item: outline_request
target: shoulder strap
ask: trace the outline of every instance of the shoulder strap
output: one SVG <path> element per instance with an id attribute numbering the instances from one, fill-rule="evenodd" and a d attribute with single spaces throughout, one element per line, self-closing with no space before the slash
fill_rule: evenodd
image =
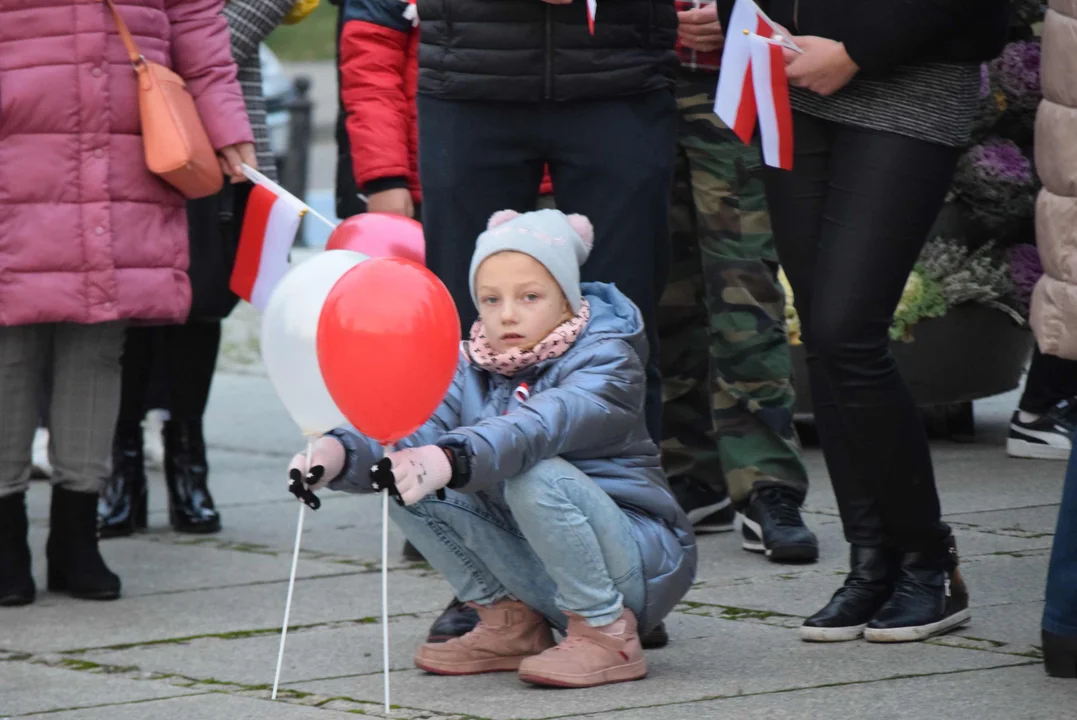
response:
<path id="1" fill-rule="evenodd" d="M 131 62 L 137 69 L 145 61 L 126 24 L 119 13 L 113 0 L 103 0 L 109 7 L 121 39 L 129 54 Z"/>

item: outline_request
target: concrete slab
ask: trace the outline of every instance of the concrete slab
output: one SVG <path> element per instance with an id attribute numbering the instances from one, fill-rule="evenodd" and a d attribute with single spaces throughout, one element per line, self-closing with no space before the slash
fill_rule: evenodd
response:
<path id="1" fill-rule="evenodd" d="M 282 621 L 287 589 L 286 581 L 129 598 L 109 603 L 91 603 L 53 594 L 45 594 L 33 605 L 20 608 L 4 608 L 0 632 L 0 648 L 30 652 L 45 652 L 151 642 L 211 634 L 259 631 L 278 632 Z M 377 572 L 339 577 L 297 580 L 293 601 L 290 626 L 360 619 L 379 615 L 381 606 L 380 576 Z M 437 576 L 424 577 L 415 571 L 398 571 L 390 574 L 391 615 L 441 610 L 452 592 L 448 585 Z"/>
<path id="2" fill-rule="evenodd" d="M 356 717 L 349 714 L 326 709 L 215 693 L 210 693 L 189 697 L 143 703 L 82 709 L 68 712 L 28 716 L 28 720 L 143 720 L 147 718 L 173 718 L 185 720 L 219 720 L 224 717 L 230 720 L 331 720 Z"/>
<path id="3" fill-rule="evenodd" d="M 81 656 L 96 663 L 121 666 L 135 666 L 144 671 L 182 674 L 188 677 L 257 686 L 271 681 L 275 670 L 279 644 L 279 634 L 231 639 L 206 638 L 180 643 L 136 647 L 118 651 L 97 651 Z M 285 684 L 317 679 L 382 672 L 382 629 L 379 622 L 365 625 L 317 628 L 288 632 L 281 682 Z M 423 642 L 436 613 L 429 613 L 420 618 L 400 618 L 390 622 L 390 667 L 394 670 L 413 669 L 412 659 L 415 649 Z"/>
<path id="4" fill-rule="evenodd" d="M 0 717 L 19 716 L 34 713 L 109 703 L 125 703 L 172 697 L 191 693 L 192 691 L 157 681 L 129 679 L 51 667 L 17 661 L 0 662 Z"/>
<path id="5" fill-rule="evenodd" d="M 843 571 L 824 567 L 787 568 L 785 572 L 723 580 L 710 576 L 691 590 L 685 599 L 696 602 L 776 612 L 799 616 L 808 616 L 823 606 L 843 580 Z M 972 606 L 979 607 L 1004 603 L 1037 601 L 1043 599 L 1048 555 L 1045 550 L 1020 552 L 1017 556 L 1006 554 L 990 554 L 965 558 L 961 566 L 970 591 Z M 974 615 L 973 623 L 979 623 Z"/>
<path id="6" fill-rule="evenodd" d="M 959 630 L 952 635 L 939 638 L 934 641 L 957 646 L 979 647 L 1006 653 L 1039 655 L 1040 633 L 1044 602 L 1040 601 L 981 607 L 976 609 L 973 624 Z M 973 639 L 972 645 L 965 643 L 965 639 Z"/>
<path id="7" fill-rule="evenodd" d="M 230 586 L 259 584 L 286 581 L 289 577 L 291 562 L 291 548 L 275 553 L 267 553 L 251 545 L 249 551 L 220 549 L 215 538 L 170 535 L 138 535 L 128 538 L 116 538 L 100 544 L 102 555 L 111 569 L 122 578 L 124 596 L 128 598 Z M 354 572 L 361 568 L 329 562 L 307 559 L 297 567 L 297 576 L 302 578 L 337 575 Z M 33 566 L 35 578 L 39 588 L 46 588 L 46 572 L 45 547 L 48 529 L 38 527 L 31 530 L 31 551 L 36 561 Z M 170 539 L 180 542 L 204 542 L 208 545 L 173 544 Z M 234 547 L 243 548 L 238 542 Z"/>
<path id="8" fill-rule="evenodd" d="M 951 674 L 768 694 L 698 703 L 659 706 L 591 716 L 592 720 L 696 720 L 702 718 L 737 718 L 741 720 L 832 720 L 836 718 L 871 718 L 875 720 L 899 720 L 937 717 L 988 720 L 1055 720 L 1073 715 L 1077 692 L 1073 682 L 1048 678 L 1040 665 L 1030 667 L 980 670 Z"/>
<path id="9" fill-rule="evenodd" d="M 1034 538 L 1042 538 L 1042 546 L 1049 546 L 1054 533 L 1058 517 L 1059 507 L 1057 501 L 1047 505 L 974 513 L 964 513 L 945 516 L 946 520 L 960 527 L 1001 534 Z"/>
<path id="10" fill-rule="evenodd" d="M 830 683 L 864 682 L 905 675 L 934 673 L 1018 664 L 1028 659 L 991 653 L 923 645 L 886 647 L 862 643 L 822 646 L 799 642 L 793 631 L 756 624 L 711 619 L 719 634 L 704 639 L 679 641 L 675 647 L 649 654 L 650 677 L 641 682 L 576 691 L 546 691 L 521 684 L 512 674 L 449 678 L 432 676 L 416 670 L 393 674 L 394 702 L 407 707 L 499 719 L 574 716 L 636 706 L 674 703 L 717 696 L 779 691 Z M 297 683 L 291 687 L 325 696 L 340 696 L 374 702 L 381 697 L 382 679 L 375 674 L 361 677 Z"/>

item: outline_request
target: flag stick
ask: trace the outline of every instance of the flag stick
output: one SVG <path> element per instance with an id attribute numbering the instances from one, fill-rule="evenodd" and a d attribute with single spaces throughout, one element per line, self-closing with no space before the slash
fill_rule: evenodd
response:
<path id="1" fill-rule="evenodd" d="M 298 557 L 304 520 L 305 503 L 300 503 L 294 548 L 283 623 L 271 699 L 276 699 L 282 665 L 291 606 L 297 570 Z M 308 473 L 311 465 L 313 450 L 313 438 L 308 438 L 308 442 L 306 454 Z"/>
<path id="2" fill-rule="evenodd" d="M 332 229 L 337 227 L 337 224 L 315 211 L 311 207 L 257 170 L 244 163 L 242 169 L 245 175 L 251 182 L 265 186 L 277 194 L 288 199 L 294 204 L 302 208 L 300 215 L 309 214 L 322 222 Z"/>

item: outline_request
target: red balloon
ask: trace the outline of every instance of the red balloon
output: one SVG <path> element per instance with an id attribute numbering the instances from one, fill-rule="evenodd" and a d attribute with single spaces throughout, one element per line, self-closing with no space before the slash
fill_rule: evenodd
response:
<path id="1" fill-rule="evenodd" d="M 362 253 L 370 257 L 400 257 L 425 265 L 425 242 L 421 223 L 403 216 L 383 213 L 364 213 L 345 219 L 335 228 L 328 239 L 326 249 L 346 249 Z"/>
<path id="2" fill-rule="evenodd" d="M 327 389 L 340 410 L 360 432 L 386 446 L 413 433 L 430 418 L 444 398 L 455 374 L 460 350 L 461 330 L 456 307 L 446 287 L 424 266 L 399 258 L 371 258 L 345 273 L 331 290 L 320 314 L 316 339 L 319 364 Z"/>

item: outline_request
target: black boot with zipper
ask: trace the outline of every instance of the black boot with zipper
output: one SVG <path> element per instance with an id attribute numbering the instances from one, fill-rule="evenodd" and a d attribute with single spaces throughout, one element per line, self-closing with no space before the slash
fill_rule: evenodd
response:
<path id="1" fill-rule="evenodd" d="M 98 501 L 98 526 L 100 538 L 128 536 L 147 527 L 147 485 L 144 464 L 142 428 L 137 425 L 135 431 L 127 432 L 117 431 L 113 451 L 113 470 Z"/>
<path id="2" fill-rule="evenodd" d="M 804 622 L 800 629 L 800 635 L 803 640 L 815 642 L 838 642 L 855 640 L 862 636 L 867 625 L 890 598 L 900 569 L 901 555 L 898 551 L 881 547 L 864 547 L 850 546 L 850 571 L 843 586 L 839 588 L 827 605 Z"/>
<path id="3" fill-rule="evenodd" d="M 175 532 L 198 534 L 217 533 L 221 527 L 220 518 L 208 489 L 208 466 L 201 421 L 176 421 L 170 420 L 165 423 L 164 434 L 165 456 L 165 474 L 169 492 L 170 521 Z"/>
<path id="4" fill-rule="evenodd" d="M 34 602 L 36 590 L 31 571 L 31 555 L 27 540 L 28 524 L 25 506 L 25 493 L 14 493 L 0 498 L 0 607 L 20 606 Z"/>
<path id="5" fill-rule="evenodd" d="M 97 528 L 97 494 L 76 492 L 58 486 L 53 488 L 50 515 L 50 531 L 46 550 L 48 565 L 48 587 L 50 591 L 64 592 L 81 599 L 110 600 L 119 598 L 121 589 L 120 578 L 109 570 L 99 552 Z"/>
<path id="6" fill-rule="evenodd" d="M 968 591 L 958 568 L 958 557 L 954 538 L 950 536 L 936 547 L 926 550 L 906 553 L 902 556 L 900 570 L 891 597 L 870 622 L 864 632 L 865 639 L 871 642 L 907 642 L 923 640 L 954 630 L 970 620 Z"/>

